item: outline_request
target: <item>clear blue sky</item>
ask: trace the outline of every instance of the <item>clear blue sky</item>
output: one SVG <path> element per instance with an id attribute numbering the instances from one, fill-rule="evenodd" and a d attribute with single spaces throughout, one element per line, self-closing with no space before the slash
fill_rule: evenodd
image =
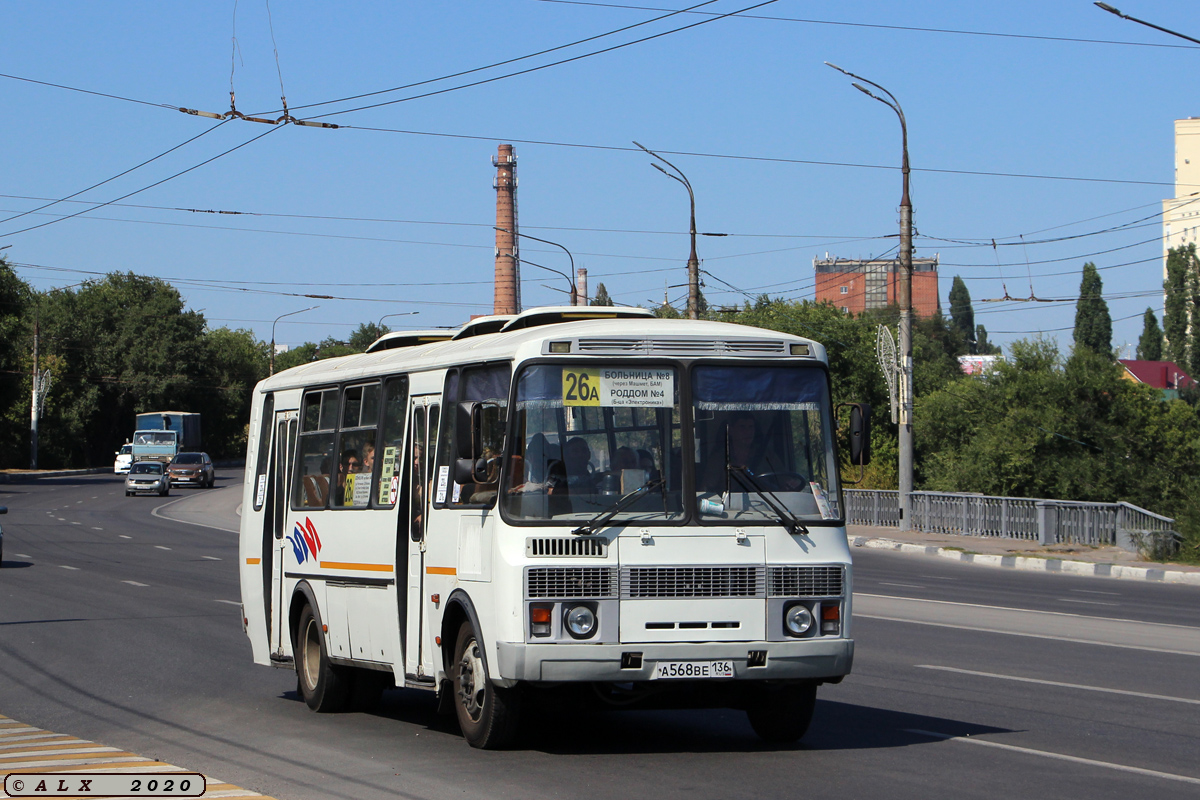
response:
<path id="1" fill-rule="evenodd" d="M 231 67 L 240 112 L 278 112 L 280 89 L 266 4 L 262 1 L 4 3 L 0 73 L 144 101 L 140 104 L 0 77 L 6 120 L 0 203 L 4 219 L 103 181 L 204 132 L 202 138 L 76 199 L 103 203 L 163 180 L 267 132 L 264 138 L 125 200 L 39 229 L 16 232 L 90 207 L 68 202 L 0 224 L 3 252 L 37 288 L 72 285 L 94 272 L 127 270 L 171 280 L 213 326 L 248 327 L 267 340 L 275 316 L 319 303 L 320 309 L 279 323 L 280 343 L 346 337 L 358 323 L 409 310 L 420 315 L 386 320 L 393 328 L 455 325 L 492 308 L 494 156 L 499 142 L 516 143 L 521 230 L 563 243 L 618 302 L 646 305 L 685 294 L 687 192 L 655 170 L 630 141 L 663 151 L 695 186 L 699 229 L 732 235 L 699 240 L 702 268 L 742 290 L 811 299 L 814 256 L 864 257 L 885 254 L 897 244 L 900 138 L 896 116 L 821 62 L 831 61 L 888 87 L 901 101 L 909 122 L 918 257 L 940 253 L 943 305 L 954 274 L 967 279 L 978 319 L 1001 344 L 1044 330 L 1069 346 L 1074 303 L 982 303 L 1002 295 L 1074 298 L 1085 260 L 1100 266 L 1118 344 L 1136 341 L 1147 305 L 1161 315 L 1160 200 L 1173 195 L 1173 119 L 1200 113 L 1190 78 L 1200 62 L 1200 48 L 1104 13 L 1088 2 L 776 2 L 747 13 L 521 76 L 352 113 L 332 113 L 455 86 L 587 53 L 708 19 L 691 12 L 514 64 L 398 92 L 295 111 L 354 128 L 331 130 L 207 120 L 162 106 L 228 110 Z M 523 1 L 329 4 L 276 0 L 269 5 L 284 88 L 292 108 L 434 79 L 540 51 L 658 17 L 687 6 Z M 1200 5 L 1162 0 L 1121 0 L 1121 10 L 1200 38 Z M 525 306 L 562 302 L 565 280 L 528 266 L 523 270 Z M 566 271 L 562 251 L 526 240 L 522 257 Z M 735 304 L 745 297 L 706 277 L 705 293 L 712 304 Z M 719 0 L 696 11 L 727 14 L 752 4 Z M 202 215 L 178 208 L 251 212 L 261 216 Z M 285 292 L 333 295 L 367 300 L 307 300 Z M 1052 176 L 1031 179 L 933 170 Z M 1111 229 L 1116 231 L 1045 243 L 1046 239 Z M 955 243 L 995 239 L 1002 247 Z"/>

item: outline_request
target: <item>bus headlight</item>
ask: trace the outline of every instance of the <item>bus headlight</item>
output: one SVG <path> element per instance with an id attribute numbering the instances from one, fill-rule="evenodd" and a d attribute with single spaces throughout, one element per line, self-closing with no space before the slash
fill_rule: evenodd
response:
<path id="1" fill-rule="evenodd" d="M 795 604 L 784 610 L 784 624 L 785 630 L 789 635 L 798 637 L 803 635 L 809 631 L 813 624 L 813 616 L 808 607 L 802 604 Z"/>
<path id="2" fill-rule="evenodd" d="M 596 629 L 596 614 L 590 607 L 583 605 L 577 605 L 567 609 L 564 617 L 565 625 L 568 632 L 573 638 L 582 639 L 591 637 Z"/>

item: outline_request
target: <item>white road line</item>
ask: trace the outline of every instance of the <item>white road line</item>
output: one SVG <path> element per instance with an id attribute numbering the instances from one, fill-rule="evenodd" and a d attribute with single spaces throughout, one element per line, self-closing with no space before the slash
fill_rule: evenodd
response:
<path id="1" fill-rule="evenodd" d="M 154 760 L 146 757 L 136 756 L 127 757 L 123 756 L 116 756 L 107 758 L 97 759 L 84 758 L 56 760 L 35 760 L 20 762 L 4 763 L 3 768 L 7 770 L 24 769 L 39 767 L 70 766 L 85 767 L 95 764 L 138 762 L 148 762 Z"/>
<path id="2" fill-rule="evenodd" d="M 164 546 L 158 545 L 154 547 L 161 550 L 170 551 L 172 548 Z"/>
<path id="3" fill-rule="evenodd" d="M 114 747 L 100 746 L 81 746 L 65 748 L 22 751 L 17 754 L 0 755 L 0 758 L 13 759 L 62 754 L 112 753 L 126 752 Z"/>
<path id="4" fill-rule="evenodd" d="M 1072 592 L 1089 594 L 1093 594 L 1115 596 L 1120 596 L 1120 592 L 1116 592 L 1093 590 L 1071 589 Z"/>
<path id="5" fill-rule="evenodd" d="M 238 606 L 242 604 L 236 601 L 232 601 L 219 599 L 214 602 Z"/>
<path id="6" fill-rule="evenodd" d="M 921 585 L 918 585 L 902 583 L 898 583 L 880 582 L 879 585 L 888 586 L 910 588 L 927 588 Z"/>
<path id="7" fill-rule="evenodd" d="M 27 558 L 25 559 L 33 558 L 30 555 L 26 554 L 17 553 L 16 555 L 20 558 Z"/>
<path id="8" fill-rule="evenodd" d="M 142 587 L 146 587 L 149 585 L 131 580 L 125 580 L 121 582 L 133 586 Z"/>
<path id="9" fill-rule="evenodd" d="M 124 534 L 120 535 L 119 534 L 120 538 L 127 539 L 132 539 L 132 537 L 128 535 L 122 535 Z"/>
<path id="10" fill-rule="evenodd" d="M 207 560 L 221 561 L 222 559 L 217 557 L 207 556 L 202 556 L 202 559 Z"/>
<path id="11" fill-rule="evenodd" d="M 1086 600 L 1069 598 L 1057 598 L 1061 602 L 1105 606 L 1118 606 L 1122 604 L 1111 602 Z"/>
<path id="12" fill-rule="evenodd" d="M 1194 699 L 1094 686 L 1030 678 L 978 671 L 935 665 L 914 665 L 920 669 L 927 669 L 979 677 L 983 677 L 1027 683 L 1074 689 L 1107 693 L 1195 705 L 1200 705 L 1200 699 Z"/>
<path id="13" fill-rule="evenodd" d="M 151 515 L 164 520 L 182 524 L 186 524 L 231 533 L 239 533 L 239 530 L 210 525 L 202 523 L 179 519 L 163 515 L 159 512 L 173 504 L 181 501 L 187 499 L 187 497 L 182 497 L 156 507 L 151 511 Z"/>
<path id="14" fill-rule="evenodd" d="M 94 530 L 101 531 L 104 529 L 101 527 L 97 527 L 93 526 L 92 529 Z"/>
<path id="15" fill-rule="evenodd" d="M 57 517 L 55 518 L 59 521 L 66 521 L 65 518 L 59 517 Z"/>
<path id="16" fill-rule="evenodd" d="M 73 521 L 69 524 L 76 525 L 81 525 L 81 523 L 77 521 Z"/>
<path id="17" fill-rule="evenodd" d="M 79 571 L 80 568 L 72 566 L 64 565 L 60 565 L 61 568 L 74 571 Z"/>
<path id="18" fill-rule="evenodd" d="M 944 740 L 948 740 L 1015 752 L 1074 763 L 1105 768 L 1130 773 L 1192 784 L 1200 785 L 1200 778 L 1180 775 L 1096 760 L 994 742 L 977 738 L 969 738 L 915 729 L 906 729 L 905 732 Z"/>
<path id="19" fill-rule="evenodd" d="M 0 751 L 10 749 L 34 746 L 48 746 L 52 744 L 87 745 L 95 744 L 89 740 L 75 739 L 66 735 L 46 732 L 37 736 L 21 737 L 28 741 L 0 744 Z M 41 739 L 32 743 L 27 740 Z"/>

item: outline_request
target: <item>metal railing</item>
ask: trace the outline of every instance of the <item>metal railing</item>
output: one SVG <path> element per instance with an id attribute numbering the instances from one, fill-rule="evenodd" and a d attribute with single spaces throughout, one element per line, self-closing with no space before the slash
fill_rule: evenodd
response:
<path id="1" fill-rule="evenodd" d="M 912 527 L 916 530 L 933 533 L 1023 539 L 1046 545 L 1056 544 L 1113 545 L 1152 557 L 1159 557 L 1172 551 L 1179 537 L 1173 528 L 1175 520 L 1124 502 L 1101 503 L 940 492 L 912 492 Z M 899 524 L 899 499 L 897 491 L 845 489 L 848 524 L 894 526 Z"/>

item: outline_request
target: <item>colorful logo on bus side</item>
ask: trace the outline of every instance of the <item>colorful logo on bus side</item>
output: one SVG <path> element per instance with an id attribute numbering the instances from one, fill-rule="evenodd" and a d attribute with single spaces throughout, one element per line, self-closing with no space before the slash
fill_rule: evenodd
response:
<path id="1" fill-rule="evenodd" d="M 315 560 L 321 549 L 321 542 L 315 526 L 310 518 L 306 517 L 303 524 L 296 522 L 292 535 L 286 537 L 287 541 L 291 544 L 298 563 L 303 564 L 310 558 Z"/>

